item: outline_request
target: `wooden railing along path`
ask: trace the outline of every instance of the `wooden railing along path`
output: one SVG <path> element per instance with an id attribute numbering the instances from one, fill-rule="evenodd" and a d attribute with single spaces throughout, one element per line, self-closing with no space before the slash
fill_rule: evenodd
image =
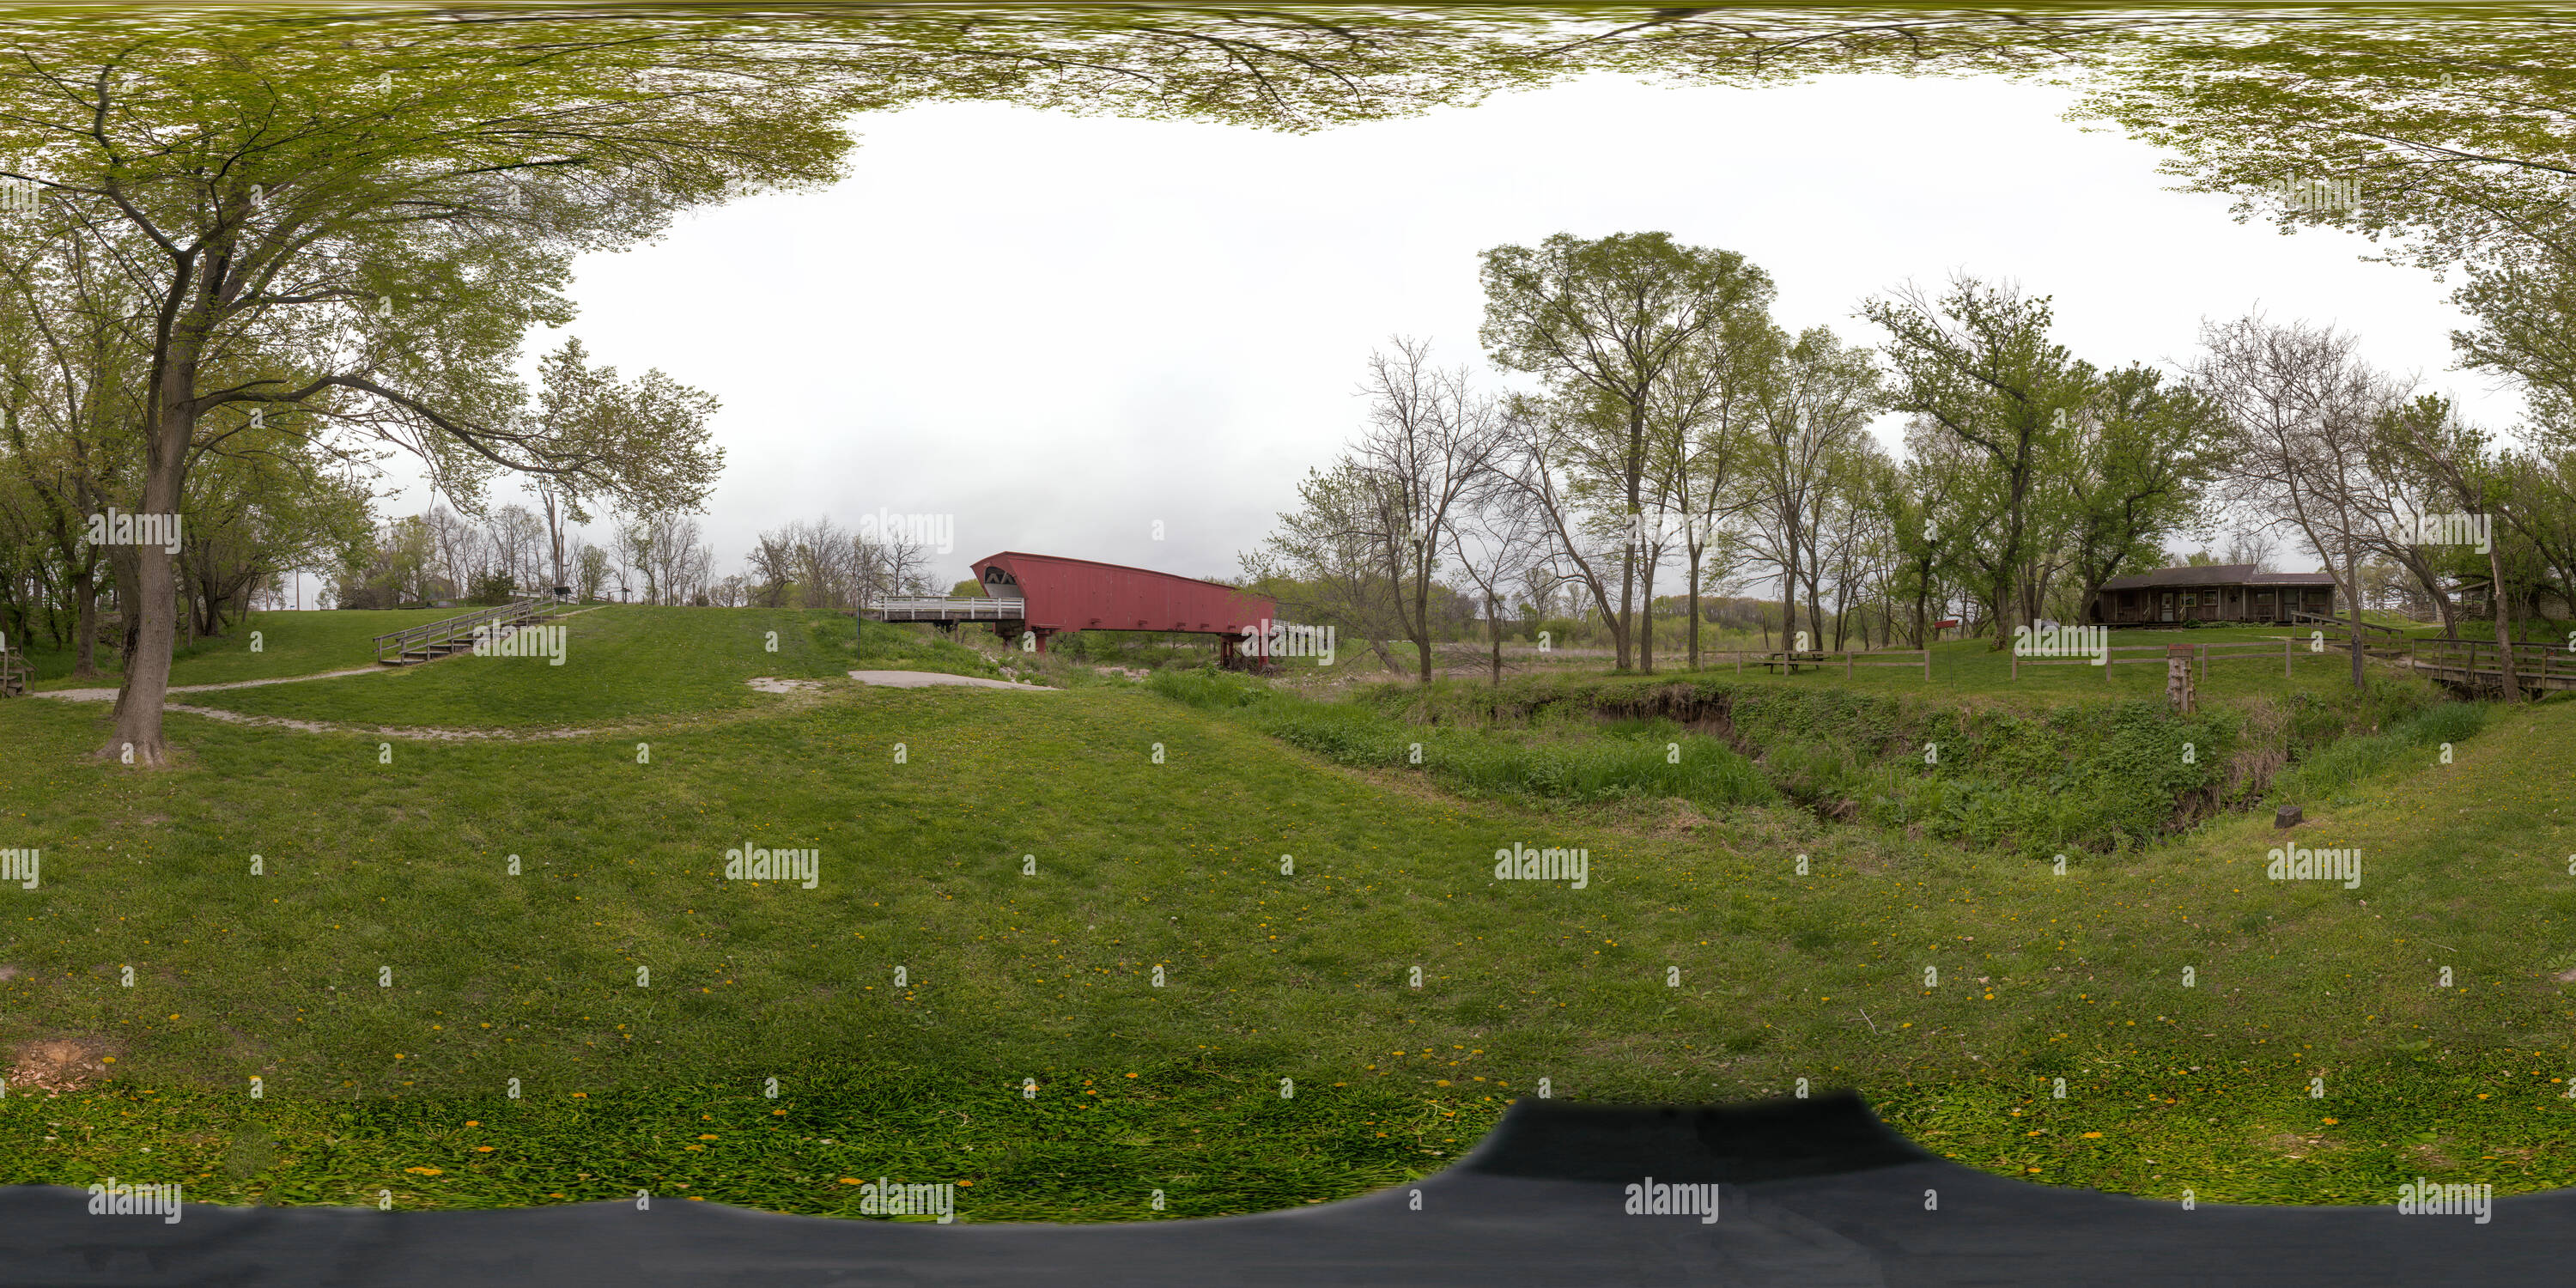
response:
<path id="1" fill-rule="evenodd" d="M 0 637 L 0 698 L 24 696 L 31 677 L 31 670 L 24 660 L 24 652 L 13 652 L 8 649 L 5 637 Z"/>
<path id="2" fill-rule="evenodd" d="M 431 660 L 471 649 L 476 629 L 488 628 L 494 636 L 507 629 L 531 624 L 558 611 L 563 606 L 548 600 L 528 599 L 484 609 L 401 631 L 373 637 L 379 664 L 408 665 Z"/>

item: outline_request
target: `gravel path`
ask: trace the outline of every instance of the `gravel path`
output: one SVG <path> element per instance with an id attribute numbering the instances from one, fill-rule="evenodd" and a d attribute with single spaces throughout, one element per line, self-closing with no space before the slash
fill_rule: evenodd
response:
<path id="1" fill-rule="evenodd" d="M 847 674 L 864 684 L 900 688 L 920 688 L 938 685 L 951 685 L 1036 692 L 1061 692 L 1049 687 L 934 672 L 855 670 Z"/>
<path id="2" fill-rule="evenodd" d="M 380 666 L 296 676 L 249 680 L 206 685 L 172 686 L 166 691 L 172 694 L 246 688 L 342 677 L 392 672 L 395 668 Z M 76 688 L 45 691 L 32 691 L 24 696 L 74 701 L 113 701 L 119 691 L 114 688 Z M 168 706 L 175 710 L 188 708 Z"/>

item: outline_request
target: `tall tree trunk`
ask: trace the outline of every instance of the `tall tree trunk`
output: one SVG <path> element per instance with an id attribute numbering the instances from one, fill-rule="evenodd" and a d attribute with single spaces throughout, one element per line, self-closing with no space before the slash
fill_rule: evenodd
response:
<path id="1" fill-rule="evenodd" d="M 1653 653 L 1655 626 L 1653 605 L 1654 599 L 1653 592 L 1657 560 L 1644 558 L 1640 590 L 1641 601 L 1638 619 L 1640 628 L 1638 644 L 1639 668 L 1641 674 L 1653 674 Z"/>
<path id="2" fill-rule="evenodd" d="M 2491 596 L 2499 651 L 2503 701 L 2515 704 L 2521 700 L 2517 675 L 2514 665 L 2513 644 L 2505 586 L 2501 563 L 2501 542 L 2490 540 L 2488 553 L 2491 577 Z"/>
<path id="3" fill-rule="evenodd" d="M 1428 614 L 1429 580 L 1427 567 L 1418 560 L 1415 570 L 1416 582 L 1412 620 L 1406 623 L 1409 632 L 1413 635 L 1417 651 L 1418 683 L 1426 689 L 1433 681 L 1433 664 Z"/>
<path id="4" fill-rule="evenodd" d="M 539 495 L 544 507 L 551 543 L 553 579 L 549 589 L 549 598 L 555 597 L 557 588 L 568 586 L 563 538 L 556 499 L 550 489 L 540 488 Z"/>
<path id="5" fill-rule="evenodd" d="M 136 574 L 127 634 L 130 642 L 112 733 L 98 755 L 137 766 L 160 767 L 169 763 L 162 719 L 176 634 L 178 608 L 173 555 L 158 543 L 135 546 Z M 198 352 L 195 344 L 174 344 L 154 390 L 154 419 L 139 513 L 175 515 L 180 509 L 186 455 L 192 441 Z"/>
<path id="6" fill-rule="evenodd" d="M 1797 607 L 1796 588 L 1797 580 L 1793 552 L 1789 562 L 1784 564 L 1782 602 L 1781 651 L 1786 652 L 1797 649 L 1795 622 Z"/>
<path id="7" fill-rule="evenodd" d="M 1687 648 L 1687 666 L 1693 671 L 1701 668 L 1701 625 L 1700 576 L 1703 548 L 1695 544 L 1689 550 L 1688 584 L 1687 589 L 1690 617 Z"/>
<path id="8" fill-rule="evenodd" d="M 73 584 L 76 601 L 77 624 L 75 677 L 95 677 L 98 673 L 96 666 L 96 606 L 95 565 L 94 558 L 75 574 Z"/>

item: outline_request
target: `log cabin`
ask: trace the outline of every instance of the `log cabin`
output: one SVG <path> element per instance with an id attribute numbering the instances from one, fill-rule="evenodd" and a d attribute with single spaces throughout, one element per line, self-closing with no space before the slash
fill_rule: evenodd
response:
<path id="1" fill-rule="evenodd" d="M 2088 607 L 2088 622 L 2119 626 L 2178 626 L 2186 621 L 2285 624 L 2298 620 L 2297 613 L 2332 617 L 2337 600 L 2334 578 L 2325 572 L 2299 573 L 2264 572 L 2253 564 L 2172 567 L 2110 579 Z"/>

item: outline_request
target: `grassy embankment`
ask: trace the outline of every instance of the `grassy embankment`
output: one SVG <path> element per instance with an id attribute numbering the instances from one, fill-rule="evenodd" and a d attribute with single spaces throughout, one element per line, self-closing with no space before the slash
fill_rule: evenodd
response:
<path id="1" fill-rule="evenodd" d="M 2080 854 L 2063 876 L 2019 850 L 1825 822 L 1735 749 L 1746 730 L 1695 735 L 1672 766 L 1650 717 L 1596 740 L 1565 730 L 1434 733 L 1440 758 L 1329 757 L 1264 731 L 1260 720 L 1118 684 L 1046 694 L 861 689 L 836 675 L 861 662 L 840 634 L 753 612 L 619 610 L 572 618 L 568 662 L 462 658 L 410 673 L 196 695 L 288 717 L 446 727 L 631 726 L 613 736 L 449 742 L 306 733 L 172 716 L 181 767 L 140 775 L 90 763 L 103 705 L 0 703 L 6 844 L 44 849 L 39 888 L 0 887 L 0 1044 L 68 1037 L 117 1057 L 89 1091 L 0 1100 L 5 1181 L 182 1180 L 200 1201 L 515 1205 L 673 1193 L 793 1211 L 853 1214 L 856 1177 L 959 1181 L 967 1219 L 1122 1219 L 1245 1211 L 1347 1196 L 1441 1167 L 1544 1075 L 1563 1097 L 1690 1101 L 1853 1084 L 1904 1130 L 1969 1164 L 2042 1180 L 2219 1201 L 2381 1202 L 2415 1174 L 2526 1191 L 2576 1181 L 2565 925 L 2576 910 L 2568 706 L 2507 713 L 2437 763 L 2420 725 L 2388 729 L 2313 785 L 2301 844 L 2363 851 L 2362 887 L 2264 880 L 2265 821 L 2222 813 L 2182 841 Z M 743 842 L 821 850 L 818 887 L 723 880 L 724 851 Z M 1586 847 L 1588 885 L 1492 879 L 1497 846 Z M 1383 706 L 1297 717 L 1375 748 Z M 817 678 L 809 694 L 752 694 L 752 675 Z"/>

